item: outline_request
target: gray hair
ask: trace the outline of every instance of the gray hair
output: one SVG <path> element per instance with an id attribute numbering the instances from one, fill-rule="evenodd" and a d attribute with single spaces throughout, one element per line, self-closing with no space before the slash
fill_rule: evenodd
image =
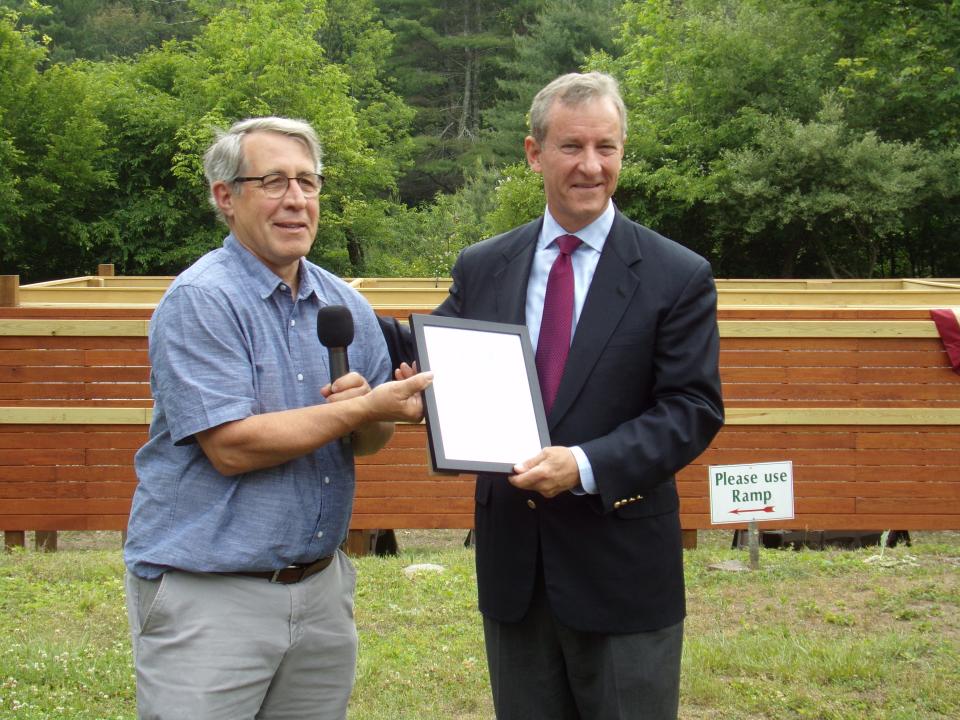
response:
<path id="1" fill-rule="evenodd" d="M 555 79 L 537 93 L 532 103 L 529 114 L 531 134 L 538 143 L 543 143 L 548 131 L 548 114 L 555 101 L 568 106 L 576 106 L 597 98 L 608 98 L 612 100 L 619 116 L 621 131 L 621 141 L 625 139 L 627 126 L 626 110 L 616 79 L 604 73 L 597 72 L 565 74 Z"/>
<path id="2" fill-rule="evenodd" d="M 271 132 L 294 138 L 300 142 L 307 148 L 314 160 L 315 172 L 322 173 L 322 149 L 316 133 L 309 123 L 300 120 L 271 116 L 245 119 L 236 123 L 226 131 L 218 130 L 215 140 L 205 153 L 203 159 L 204 170 L 209 189 L 217 182 L 232 183 L 235 178 L 244 174 L 246 160 L 243 153 L 242 140 L 246 135 L 257 132 Z M 220 220 L 225 220 L 211 190 L 208 195 L 208 199 Z M 242 185 L 237 184 L 237 193 L 242 192 Z"/>

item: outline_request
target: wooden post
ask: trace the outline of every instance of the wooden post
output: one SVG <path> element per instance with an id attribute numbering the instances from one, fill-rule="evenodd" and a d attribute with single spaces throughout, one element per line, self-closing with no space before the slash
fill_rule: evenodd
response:
<path id="1" fill-rule="evenodd" d="M 25 531 L 4 531 L 4 544 L 5 550 L 9 550 L 15 547 L 23 548 L 25 545 Z"/>
<path id="2" fill-rule="evenodd" d="M 115 275 L 114 268 L 114 264 L 110 263 L 111 264 L 99 264 L 97 273 L 98 277 L 112 277 Z"/>
<path id="3" fill-rule="evenodd" d="M 698 536 L 697 530 L 682 530 L 682 545 L 684 550 L 697 550 Z"/>
<path id="4" fill-rule="evenodd" d="M 44 552 L 56 552 L 58 547 L 58 531 L 35 531 L 35 547 L 37 551 Z"/>
<path id="5" fill-rule="evenodd" d="M 370 530 L 356 530 L 350 529 L 348 535 L 344 549 L 347 554 L 353 557 L 363 557 L 369 555 L 372 551 L 372 546 L 376 536 L 376 531 Z"/>
<path id="6" fill-rule="evenodd" d="M 0 307 L 19 307 L 19 275 L 0 275 Z"/>
<path id="7" fill-rule="evenodd" d="M 750 564 L 750 570 L 759 570 L 759 532 L 756 520 L 750 520 L 748 527 L 748 544 Z"/>

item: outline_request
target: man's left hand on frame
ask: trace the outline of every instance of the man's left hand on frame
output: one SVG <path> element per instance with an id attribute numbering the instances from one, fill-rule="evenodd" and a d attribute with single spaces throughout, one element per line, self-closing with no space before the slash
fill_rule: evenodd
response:
<path id="1" fill-rule="evenodd" d="M 552 446 L 543 449 L 538 455 L 514 466 L 515 474 L 509 477 L 509 481 L 518 488 L 537 492 L 545 497 L 550 498 L 578 486 L 580 482 L 579 468 L 575 457 L 568 447 Z"/>

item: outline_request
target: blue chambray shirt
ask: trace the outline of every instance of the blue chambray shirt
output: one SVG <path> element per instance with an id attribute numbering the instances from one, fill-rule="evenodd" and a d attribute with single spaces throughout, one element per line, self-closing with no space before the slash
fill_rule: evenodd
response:
<path id="1" fill-rule="evenodd" d="M 125 563 L 136 576 L 153 580 L 169 568 L 198 572 L 272 570 L 331 554 L 345 538 L 352 509 L 355 478 L 352 455 L 336 441 L 281 465 L 232 477 L 223 476 L 215 470 L 193 436 L 198 432 L 252 415 L 325 403 L 319 389 L 330 381 L 328 354 L 317 338 L 316 319 L 320 306 L 343 304 L 354 314 L 355 338 L 348 351 L 350 368 L 364 376 L 372 387 L 389 379 L 390 365 L 387 348 L 372 308 L 357 291 L 316 265 L 301 259 L 299 296 L 293 299 L 290 288 L 230 235 L 221 247 L 205 255 L 174 280 L 155 310 L 148 330 L 154 412 L 148 440 L 134 458 L 139 483 L 134 494 L 125 549 Z"/>

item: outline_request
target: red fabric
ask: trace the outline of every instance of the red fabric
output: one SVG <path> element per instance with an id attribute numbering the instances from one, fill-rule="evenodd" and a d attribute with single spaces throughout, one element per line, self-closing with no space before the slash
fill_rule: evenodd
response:
<path id="1" fill-rule="evenodd" d="M 545 411 L 549 413 L 554 401 L 569 351 L 574 310 L 574 279 L 571 255 L 582 242 L 574 235 L 563 235 L 554 240 L 561 252 L 552 265 L 547 282 L 541 324 L 535 361 L 542 393 Z"/>
<path id="2" fill-rule="evenodd" d="M 931 309 L 930 313 L 938 331 L 954 371 L 960 374 L 960 319 L 956 310 L 952 309 Z"/>

